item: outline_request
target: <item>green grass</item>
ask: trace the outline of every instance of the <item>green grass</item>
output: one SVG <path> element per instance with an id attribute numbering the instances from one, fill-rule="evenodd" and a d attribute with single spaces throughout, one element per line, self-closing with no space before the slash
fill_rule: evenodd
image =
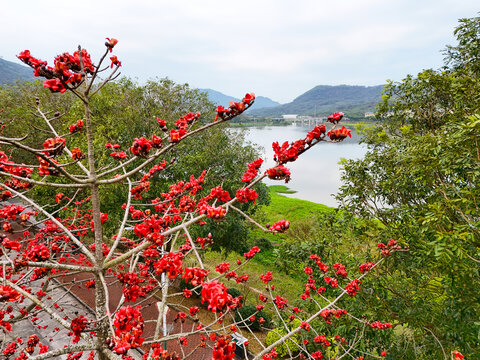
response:
<path id="1" fill-rule="evenodd" d="M 288 186 L 282 185 L 270 185 L 269 188 L 270 193 L 287 194 L 292 194 L 297 192 L 296 190 L 292 190 L 287 187 Z"/>
<path id="2" fill-rule="evenodd" d="M 269 187 L 271 202 L 269 206 L 260 206 L 259 211 L 266 220 L 272 223 L 282 219 L 285 219 L 293 223 L 298 220 L 301 220 L 309 217 L 313 214 L 325 212 L 330 212 L 334 211 L 334 208 L 321 204 L 299 199 L 287 197 L 281 194 L 292 194 L 296 192 L 283 185 L 274 185 Z"/>

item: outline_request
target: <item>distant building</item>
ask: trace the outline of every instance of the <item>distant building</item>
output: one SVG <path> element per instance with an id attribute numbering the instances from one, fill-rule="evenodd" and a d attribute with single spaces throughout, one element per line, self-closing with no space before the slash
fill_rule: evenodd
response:
<path id="1" fill-rule="evenodd" d="M 375 117 L 375 113 L 371 112 L 366 112 L 364 116 L 365 116 L 365 118 L 371 117 Z"/>
<path id="2" fill-rule="evenodd" d="M 287 120 L 296 120 L 298 116 L 297 114 L 286 114 L 281 116 L 284 118 L 282 119 Z"/>

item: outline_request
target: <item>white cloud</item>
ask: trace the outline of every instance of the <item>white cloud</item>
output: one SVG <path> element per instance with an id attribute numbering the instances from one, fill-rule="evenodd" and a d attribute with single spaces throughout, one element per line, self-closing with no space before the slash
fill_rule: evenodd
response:
<path id="1" fill-rule="evenodd" d="M 2 20 L 0 24 L 2 56 L 9 61 L 20 51 L 26 48 L 47 61 L 62 51 L 73 51 L 79 42 L 96 57 L 104 51 L 103 42 L 105 36 L 117 37 L 120 41 L 115 51 L 122 61 L 124 73 L 142 79 L 167 75 L 178 82 L 190 82 L 197 86 L 213 88 L 234 94 L 254 86 L 260 94 L 282 101 L 288 101 L 314 86 L 323 83 L 382 83 L 386 77 L 397 79 L 426 67 L 440 66 L 442 57 L 439 52 L 445 44 L 452 42 L 452 33 L 458 18 L 477 16 L 478 1 L 426 0 L 420 2 L 412 0 L 351 0 L 335 1 L 313 0 L 261 0 L 227 1 L 213 0 L 195 1 L 145 0 L 134 3 L 126 0 L 108 1 L 83 0 L 81 8 L 58 1 L 41 1 L 25 0 L 2 3 Z"/>

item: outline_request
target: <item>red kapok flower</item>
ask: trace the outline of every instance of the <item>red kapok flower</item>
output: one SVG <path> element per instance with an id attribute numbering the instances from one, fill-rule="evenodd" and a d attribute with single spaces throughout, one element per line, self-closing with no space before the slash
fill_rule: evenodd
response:
<path id="1" fill-rule="evenodd" d="M 283 233 L 289 228 L 290 224 L 290 222 L 284 219 L 277 222 L 270 227 L 270 231 L 279 233 Z"/>
<path id="2" fill-rule="evenodd" d="M 118 60 L 117 56 L 112 56 L 111 58 L 110 56 L 111 64 L 110 68 L 113 68 L 113 66 L 117 66 L 119 67 L 121 66 L 121 62 Z"/>
<path id="3" fill-rule="evenodd" d="M 245 96 L 242 101 L 246 104 L 249 105 L 253 103 L 255 99 L 255 95 L 252 91 L 252 93 L 247 93 Z"/>
<path id="4" fill-rule="evenodd" d="M 336 141 L 341 141 L 347 137 L 351 137 L 351 130 L 348 129 L 344 127 L 343 125 L 341 129 L 334 129 L 328 132 L 327 135 L 328 136 L 329 136 L 331 140 Z"/>
<path id="5" fill-rule="evenodd" d="M 79 160 L 86 156 L 84 155 L 79 147 L 74 147 L 71 152 L 72 152 L 72 159 L 75 160 Z"/>
<path id="6" fill-rule="evenodd" d="M 202 304 L 206 302 L 208 303 L 208 310 L 211 310 L 213 312 L 222 311 L 231 307 L 233 299 L 231 295 L 227 293 L 227 289 L 223 283 L 219 283 L 217 280 L 213 280 L 202 285 L 202 289 L 201 293 L 202 299 Z"/>
<path id="7" fill-rule="evenodd" d="M 53 79 L 51 79 L 45 80 L 43 84 L 44 88 L 48 88 L 51 92 L 58 92 L 63 93 L 67 90 L 66 89 L 63 84 L 62 81 L 57 78 Z"/>
<path id="8" fill-rule="evenodd" d="M 74 337 L 72 341 L 75 343 L 79 341 L 81 332 L 86 328 L 86 325 L 88 320 L 82 314 L 78 317 L 73 319 L 71 323 L 70 327 L 73 333 Z"/>
<path id="9" fill-rule="evenodd" d="M 285 167 L 282 165 L 280 165 L 273 168 L 267 169 L 266 173 L 269 178 L 275 180 L 281 180 L 285 179 L 285 182 L 288 183 L 291 174 L 289 170 Z"/>
<path id="10" fill-rule="evenodd" d="M 337 123 L 343 118 L 344 114 L 341 112 L 336 112 L 328 116 L 327 121 L 331 122 L 332 123 Z"/>
<path id="11" fill-rule="evenodd" d="M 20 293 L 9 287 L 8 286 L 0 285 L 0 302 L 9 301 L 15 301 L 19 299 L 20 297 Z"/>
<path id="12" fill-rule="evenodd" d="M 113 48 L 118 42 L 118 40 L 114 38 L 106 38 L 107 42 L 105 42 L 105 45 L 109 50 L 111 53 Z"/>

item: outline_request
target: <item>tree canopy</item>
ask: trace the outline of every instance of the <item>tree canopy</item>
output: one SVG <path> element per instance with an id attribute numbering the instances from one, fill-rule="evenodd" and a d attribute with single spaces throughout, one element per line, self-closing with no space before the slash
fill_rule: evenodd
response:
<path id="1" fill-rule="evenodd" d="M 385 274 L 377 279 L 374 286 L 381 294 L 371 298 L 371 305 L 376 305 L 387 316 L 398 319 L 402 324 L 402 331 L 395 332 L 396 339 L 392 341 L 402 358 L 447 358 L 448 351 L 461 348 L 467 357 L 476 358 L 480 356 L 479 327 L 480 306 L 478 300 L 480 250 L 479 212 L 480 200 L 480 95 L 480 69 L 477 64 L 480 48 L 480 17 L 461 20 L 455 31 L 457 45 L 447 47 L 444 69 L 426 70 L 415 76 L 410 75 L 400 82 L 388 82 L 377 116 L 382 120 L 382 127 L 363 128 L 363 142 L 369 150 L 363 159 L 343 161 L 343 185 L 337 199 L 344 201 L 343 207 L 363 217 L 378 219 L 383 225 L 386 233 L 410 247 L 410 251 L 399 256 L 385 268 Z"/>

